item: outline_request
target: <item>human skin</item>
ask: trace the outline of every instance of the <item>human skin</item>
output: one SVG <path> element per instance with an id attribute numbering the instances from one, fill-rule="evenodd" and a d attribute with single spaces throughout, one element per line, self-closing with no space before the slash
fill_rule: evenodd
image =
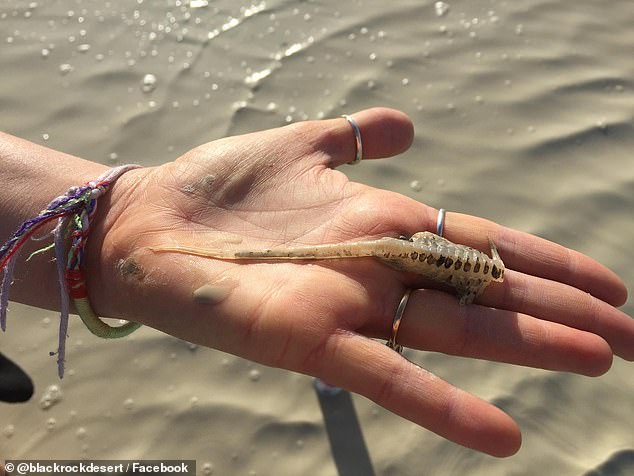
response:
<path id="1" fill-rule="evenodd" d="M 615 355 L 634 361 L 634 321 L 617 309 L 628 298 L 624 283 L 612 272 L 587 256 L 542 239 L 472 216 L 448 212 L 443 235 L 451 241 L 487 251 L 489 237 L 495 242 L 507 268 L 504 283 L 492 283 L 474 305 L 459 306 L 455 296 L 429 286 L 419 277 L 394 270 L 372 259 L 302 262 L 233 262 L 179 254 L 153 252 L 148 247 L 178 244 L 199 247 L 259 248 L 341 242 L 434 231 L 438 211 L 408 197 L 353 182 L 335 168 L 355 158 L 354 136 L 349 124 L 342 119 L 298 123 L 280 128 L 219 140 L 196 147 L 171 163 L 126 172 L 101 200 L 89 239 L 86 263 L 89 294 L 94 309 L 100 316 L 134 320 L 183 339 L 263 363 L 312 375 L 370 398 L 378 404 L 457 443 L 497 456 L 508 456 L 518 451 L 522 439 L 516 423 L 502 410 L 455 387 L 409 361 L 374 338 L 388 339 L 397 305 L 407 288 L 414 288 L 399 329 L 398 342 L 410 348 L 594 376 L 607 372 Z M 107 168 L 0 133 L 0 241 L 69 187 L 97 177 Z M 354 114 L 363 138 L 364 160 L 391 157 L 408 149 L 414 135 L 410 119 L 398 111 L 376 108 Z M 12 299 L 56 310 L 59 299 L 54 267 L 46 255 L 18 265 Z M 213 303 L 194 300 L 193 291 L 209 283 L 221 291 Z"/>

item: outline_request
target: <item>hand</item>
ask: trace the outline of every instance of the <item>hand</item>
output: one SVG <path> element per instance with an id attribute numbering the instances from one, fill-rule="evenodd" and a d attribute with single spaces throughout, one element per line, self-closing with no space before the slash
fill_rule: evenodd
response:
<path id="1" fill-rule="evenodd" d="M 239 355 L 265 364 L 309 374 L 368 397 L 388 409 L 462 445 L 498 456 L 512 455 L 520 446 L 520 433 L 514 421 L 496 407 L 454 387 L 412 363 L 373 338 L 388 339 L 398 303 L 407 288 L 421 285 L 420 278 L 391 269 L 374 259 L 302 262 L 232 262 L 178 254 L 152 252 L 147 247 L 177 244 L 200 247 L 263 248 L 273 246 L 333 243 L 434 230 L 438 211 L 403 196 L 350 181 L 335 168 L 355 158 L 353 130 L 344 119 L 300 123 L 273 130 L 219 140 L 197 147 L 170 164 L 129 172 L 117 182 L 103 204 L 90 239 L 88 263 L 89 288 L 95 310 L 105 316 L 133 319 L 187 340 Z M 588 257 L 542 239 L 474 217 L 449 212 L 445 224 L 445 236 L 452 241 L 488 251 L 488 237 L 494 240 L 508 269 L 504 283 L 492 283 L 476 304 L 460 307 L 455 296 L 431 288 L 413 291 L 399 331 L 399 342 L 410 348 L 599 376 L 610 368 L 613 353 L 634 360 L 634 322 L 615 308 L 626 300 L 626 289 L 617 276 Z M 412 141 L 413 127 L 407 116 L 392 110 L 372 109 L 355 114 L 363 139 L 364 159 L 390 157 L 407 149 Z M 207 284 L 217 285 L 216 303 L 202 304 L 192 298 L 193 291 Z"/>

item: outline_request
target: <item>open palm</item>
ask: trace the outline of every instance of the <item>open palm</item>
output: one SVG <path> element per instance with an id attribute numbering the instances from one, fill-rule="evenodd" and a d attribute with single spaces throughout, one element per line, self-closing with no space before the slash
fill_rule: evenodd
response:
<path id="1" fill-rule="evenodd" d="M 283 128 L 223 139 L 195 148 L 177 160 L 161 166 L 129 172 L 117 183 L 90 245 L 89 267 L 100 270 L 89 283 L 96 310 L 106 316 L 133 319 L 195 343 L 203 344 L 267 364 L 313 375 L 371 398 L 379 404 L 458 443 L 499 456 L 511 454 L 519 448 L 520 434 L 513 420 L 497 408 L 442 381 L 370 337 L 389 338 L 396 306 L 407 288 L 424 285 L 418 277 L 395 271 L 372 259 L 302 262 L 235 262 L 151 251 L 148 247 L 177 244 L 197 247 L 242 249 L 332 243 L 434 230 L 437 211 L 406 197 L 349 181 L 336 167 L 353 159 L 355 152 L 353 131 L 344 119 L 296 124 Z M 610 367 L 613 353 L 634 360 L 634 323 L 614 307 L 623 303 L 627 294 L 621 281 L 605 267 L 571 250 L 481 219 L 457 214 L 447 215 L 445 237 L 486 251 L 492 237 L 509 269 L 504 283 L 491 285 L 476 304 L 461 308 L 453 296 L 435 289 L 419 289 L 411 295 L 398 340 L 408 347 L 592 375 L 602 374 Z M 374 109 L 355 114 L 363 138 L 364 158 L 390 157 L 403 151 L 411 144 L 413 131 L 409 118 L 393 110 Z M 206 303 L 193 298 L 193 292 L 206 285 L 211 291 Z"/>

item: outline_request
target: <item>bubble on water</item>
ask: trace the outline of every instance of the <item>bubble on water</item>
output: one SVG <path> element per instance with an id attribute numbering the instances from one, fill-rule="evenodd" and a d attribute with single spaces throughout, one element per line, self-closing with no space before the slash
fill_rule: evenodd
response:
<path id="1" fill-rule="evenodd" d="M 104 60 L 105 56 L 104 54 L 100 53 L 99 53 L 95 55 L 95 57 L 96 61 L 100 62 Z"/>
<path id="2" fill-rule="evenodd" d="M 377 58 L 377 57 L 376 53 L 373 52 L 369 54 L 369 58 L 371 61 L 375 61 Z"/>
<path id="3" fill-rule="evenodd" d="M 48 141 L 50 137 L 51 136 L 47 133 L 43 133 L 42 136 L 42 137 L 44 141 Z"/>
<path id="4" fill-rule="evenodd" d="M 49 327 L 51 323 L 51 319 L 48 317 L 46 317 L 41 320 L 42 327 L 47 328 Z"/>
<path id="5" fill-rule="evenodd" d="M 193 352 L 197 350 L 198 349 L 198 345 L 190 342 L 187 342 L 187 346 L 189 350 Z"/>
<path id="6" fill-rule="evenodd" d="M 255 382 L 259 381 L 261 377 L 261 373 L 260 371 L 256 369 L 252 369 L 249 373 L 249 379 L 254 382 Z"/>
<path id="7" fill-rule="evenodd" d="M 191 0 L 190 3 L 190 8 L 200 8 L 207 7 L 209 3 L 208 4 L 208 0 Z"/>
<path id="8" fill-rule="evenodd" d="M 420 192 L 422 189 L 422 185 L 420 181 L 418 180 L 414 180 L 410 182 L 410 185 L 409 185 L 412 190 L 416 192 Z"/>
<path id="9" fill-rule="evenodd" d="M 13 424 L 9 424 L 5 426 L 2 431 L 3 434 L 6 438 L 10 438 L 14 435 L 15 431 L 15 427 Z"/>
<path id="10" fill-rule="evenodd" d="M 213 474 L 214 468 L 213 464 L 210 462 L 204 462 L 202 466 L 202 474 L 208 476 Z"/>
<path id="11" fill-rule="evenodd" d="M 401 82 L 403 86 L 407 86 L 409 83 L 409 79 L 407 78 L 403 78 L 401 81 Z"/>
<path id="12" fill-rule="evenodd" d="M 67 63 L 66 63 L 59 65 L 59 70 L 62 75 L 65 75 L 72 72 L 74 70 L 73 66 Z"/>
<path id="13" fill-rule="evenodd" d="M 153 91 L 156 87 L 157 83 L 157 79 L 155 75 L 153 74 L 147 73 L 149 74 L 145 74 L 142 80 L 141 86 L 141 90 L 145 93 L 149 93 Z"/>
<path id="14" fill-rule="evenodd" d="M 41 50 L 41 54 L 42 58 L 47 58 L 50 54 L 50 50 L 48 48 L 44 48 Z"/>
<path id="15" fill-rule="evenodd" d="M 449 12 L 451 6 L 447 3 L 442 1 L 438 1 L 434 3 L 434 7 L 437 17 L 441 17 L 445 15 Z"/>
<path id="16" fill-rule="evenodd" d="M 46 427 L 48 431 L 51 431 L 55 429 L 57 422 L 55 418 L 49 418 L 46 422 Z"/>
<path id="17" fill-rule="evenodd" d="M 126 410 L 130 411 L 134 410 L 135 406 L 135 402 L 132 398 L 128 398 L 124 401 L 123 405 Z"/>
<path id="18" fill-rule="evenodd" d="M 63 394 L 61 388 L 57 385 L 51 385 L 47 387 L 43 395 L 40 400 L 40 409 L 47 410 L 58 403 L 62 400 Z"/>
<path id="19" fill-rule="evenodd" d="M 81 53 L 85 53 L 89 51 L 91 47 L 91 45 L 87 43 L 84 43 L 77 46 L 77 50 Z"/>
<path id="20" fill-rule="evenodd" d="M 87 431 L 85 427 L 79 427 L 75 434 L 78 439 L 83 439 L 86 437 L 87 433 Z"/>
<path id="21" fill-rule="evenodd" d="M 193 408 L 197 407 L 199 402 L 199 398 L 195 396 L 192 396 L 190 400 L 190 406 Z"/>

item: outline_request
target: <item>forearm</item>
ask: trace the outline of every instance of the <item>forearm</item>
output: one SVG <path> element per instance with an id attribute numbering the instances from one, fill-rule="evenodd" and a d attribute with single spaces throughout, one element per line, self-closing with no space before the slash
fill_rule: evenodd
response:
<path id="1" fill-rule="evenodd" d="M 0 244 L 4 242 L 25 220 L 37 215 L 54 198 L 64 193 L 73 185 L 79 185 L 100 175 L 107 167 L 37 145 L 32 143 L 0 132 Z M 24 260 L 33 251 L 49 243 L 29 241 L 23 248 L 15 270 L 15 277 L 10 296 L 13 300 L 40 307 L 55 309 L 59 306 L 59 289 L 51 253 L 36 257 L 28 262 Z M 39 232 L 38 237 L 52 229 L 52 225 Z"/>

